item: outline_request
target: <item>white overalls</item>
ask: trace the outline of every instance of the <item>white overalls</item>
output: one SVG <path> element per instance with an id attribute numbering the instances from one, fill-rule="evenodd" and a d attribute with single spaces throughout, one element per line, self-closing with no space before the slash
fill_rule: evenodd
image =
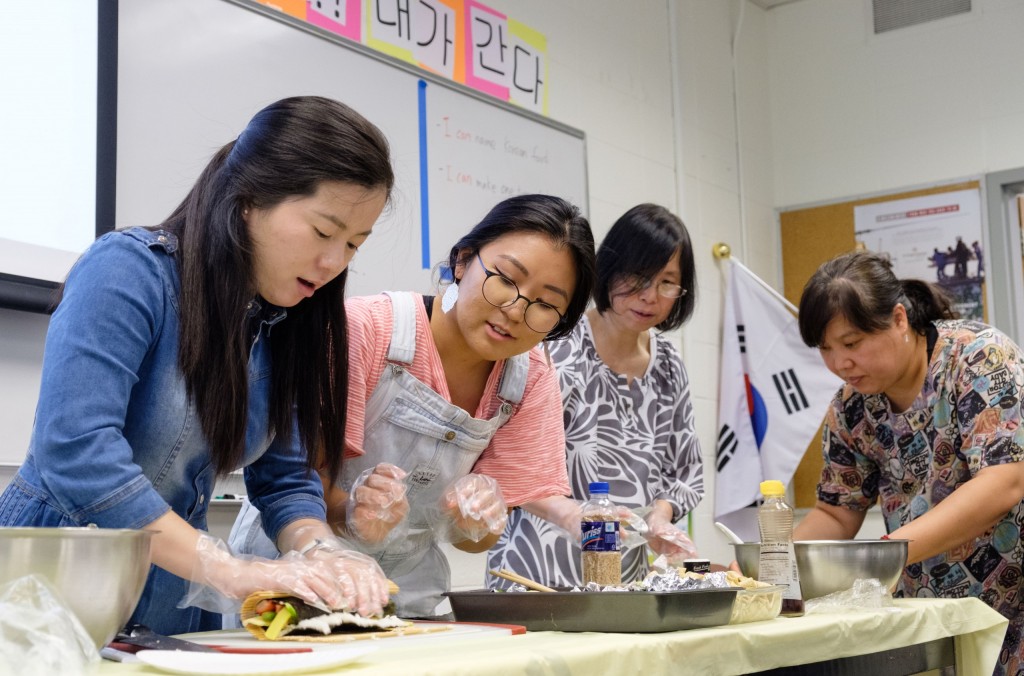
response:
<path id="1" fill-rule="evenodd" d="M 478 420 L 412 376 L 406 367 L 412 364 L 416 349 L 416 296 L 408 293 L 388 293 L 393 306 L 393 329 L 385 369 L 367 403 L 365 419 L 364 455 L 344 459 L 340 486 L 348 492 L 362 471 L 383 462 L 393 464 L 407 471 L 408 536 L 389 545 L 386 550 L 370 553 L 378 560 L 385 574 L 401 588 L 393 599 L 400 617 L 432 617 L 450 587 L 450 571 L 446 557 L 437 545 L 434 529 L 443 492 L 457 479 L 469 473 L 499 427 L 509 419 L 522 397 L 530 364 L 527 352 L 506 360 L 496 396 L 503 402 L 490 420 Z M 262 532 L 258 512 L 246 501 L 231 533 L 232 550 L 265 556 L 277 556 L 276 548 Z"/>

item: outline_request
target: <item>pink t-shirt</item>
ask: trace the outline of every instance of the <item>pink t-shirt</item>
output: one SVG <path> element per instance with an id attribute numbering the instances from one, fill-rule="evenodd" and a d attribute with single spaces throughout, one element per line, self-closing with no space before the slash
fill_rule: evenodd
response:
<path id="1" fill-rule="evenodd" d="M 508 421 L 497 432 L 474 466 L 473 472 L 490 476 L 499 482 L 506 504 L 513 506 L 556 495 L 568 495 L 570 491 L 567 475 L 561 397 L 555 370 L 551 367 L 538 347 L 530 352 L 528 377 L 521 403 Z M 346 301 L 349 335 L 349 388 L 345 456 L 362 455 L 366 404 L 377 385 L 384 370 L 393 324 L 393 310 L 389 297 L 382 295 L 351 298 Z M 434 342 L 421 295 L 416 294 L 416 354 L 408 372 L 450 402 L 451 398 L 440 357 Z M 496 395 L 504 362 L 497 362 L 488 378 L 481 401 L 473 416 L 480 420 L 494 417 L 501 402 Z"/>

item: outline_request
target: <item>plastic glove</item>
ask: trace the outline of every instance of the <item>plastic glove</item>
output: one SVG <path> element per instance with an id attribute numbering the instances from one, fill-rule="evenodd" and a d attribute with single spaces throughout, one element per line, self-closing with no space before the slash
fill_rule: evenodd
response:
<path id="1" fill-rule="evenodd" d="M 578 545 L 581 539 L 582 502 L 562 496 L 553 496 L 522 505 L 527 511 L 545 520 L 561 536 Z M 631 526 L 639 532 L 647 532 L 648 526 L 643 519 L 624 506 L 615 506 L 616 515 L 621 524 Z M 634 536 L 623 528 L 620 531 L 620 542 L 625 546 L 632 546 L 646 541 L 641 537 L 634 541 Z"/>
<path id="2" fill-rule="evenodd" d="M 887 587 L 882 585 L 881 581 L 875 577 L 865 579 L 856 579 L 850 589 L 842 590 L 817 598 L 808 600 L 805 604 L 805 614 L 847 613 L 853 611 L 864 611 L 875 612 L 879 610 L 894 613 L 900 612 L 893 604 L 892 596 Z"/>
<path id="3" fill-rule="evenodd" d="M 489 476 L 471 473 L 458 478 L 443 494 L 440 505 L 442 517 L 438 530 L 439 538 L 445 541 L 454 542 L 469 540 L 475 542 L 479 542 L 490 534 L 498 535 L 504 531 L 507 521 L 507 506 L 502 496 L 500 488 L 496 480 Z"/>
<path id="4" fill-rule="evenodd" d="M 697 557 L 697 549 L 686 533 L 677 527 L 658 510 L 652 510 L 646 517 L 648 528 L 645 537 L 649 546 L 657 554 L 666 556 L 669 563 L 675 566 L 680 566 L 685 559 Z"/>
<path id="5" fill-rule="evenodd" d="M 326 549 L 328 545 L 313 547 L 304 556 L 294 551 L 277 560 L 255 557 L 243 559 L 232 555 L 222 540 L 203 534 L 196 543 L 196 555 L 188 592 L 177 607 L 195 606 L 219 613 L 236 613 L 239 601 L 254 592 L 271 590 L 289 592 L 314 605 L 355 610 L 363 615 L 379 613 L 387 599 L 387 580 L 375 561 L 364 555 L 339 549 L 329 556 L 316 549 Z M 340 546 L 336 539 L 330 546 Z"/>
<path id="6" fill-rule="evenodd" d="M 391 464 L 382 463 L 373 468 L 363 471 L 355 481 L 349 493 L 346 510 L 346 529 L 349 536 L 369 551 L 384 548 L 391 542 L 402 538 L 408 531 L 407 516 L 410 508 L 406 496 L 407 487 L 403 480 L 406 475 L 405 471 Z"/>
<path id="7" fill-rule="evenodd" d="M 581 537 L 580 516 L 580 503 L 570 498 L 563 496 L 551 496 L 522 504 L 521 508 L 533 515 L 547 522 L 550 528 L 560 536 L 574 542 L 579 543 Z"/>
<path id="8" fill-rule="evenodd" d="M 58 674 L 93 674 L 101 661 L 93 640 L 75 614 L 48 581 L 38 574 L 29 574 L 0 585 L 0 673 L 28 676 Z M 107 603 L 110 599 L 105 600 L 95 599 L 99 603 Z"/>
<path id="9" fill-rule="evenodd" d="M 379 616 L 389 599 L 388 588 L 388 580 L 376 560 L 364 554 L 345 548 L 337 537 L 329 536 L 325 539 L 318 539 L 314 545 L 302 554 L 306 559 L 325 566 L 330 570 L 334 580 L 340 585 L 345 599 L 342 608 L 354 609 L 358 614 L 365 616 Z"/>

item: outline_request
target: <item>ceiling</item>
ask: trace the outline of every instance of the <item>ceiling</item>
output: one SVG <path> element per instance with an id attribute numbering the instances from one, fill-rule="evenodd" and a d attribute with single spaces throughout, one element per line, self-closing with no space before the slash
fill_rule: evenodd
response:
<path id="1" fill-rule="evenodd" d="M 800 0 L 749 0 L 754 4 L 766 10 L 769 10 L 775 7 L 799 1 Z"/>

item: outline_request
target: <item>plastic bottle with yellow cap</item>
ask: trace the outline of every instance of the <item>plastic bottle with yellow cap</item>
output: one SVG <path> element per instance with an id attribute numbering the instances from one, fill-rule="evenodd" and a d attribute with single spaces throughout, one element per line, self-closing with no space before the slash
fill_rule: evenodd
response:
<path id="1" fill-rule="evenodd" d="M 760 483 L 760 491 L 765 498 L 758 510 L 758 523 L 760 535 L 759 577 L 761 581 L 785 586 L 783 596 L 782 615 L 802 615 L 804 611 L 804 604 L 801 593 L 793 536 L 793 509 L 785 500 L 785 488 L 780 480 L 768 480 Z"/>

